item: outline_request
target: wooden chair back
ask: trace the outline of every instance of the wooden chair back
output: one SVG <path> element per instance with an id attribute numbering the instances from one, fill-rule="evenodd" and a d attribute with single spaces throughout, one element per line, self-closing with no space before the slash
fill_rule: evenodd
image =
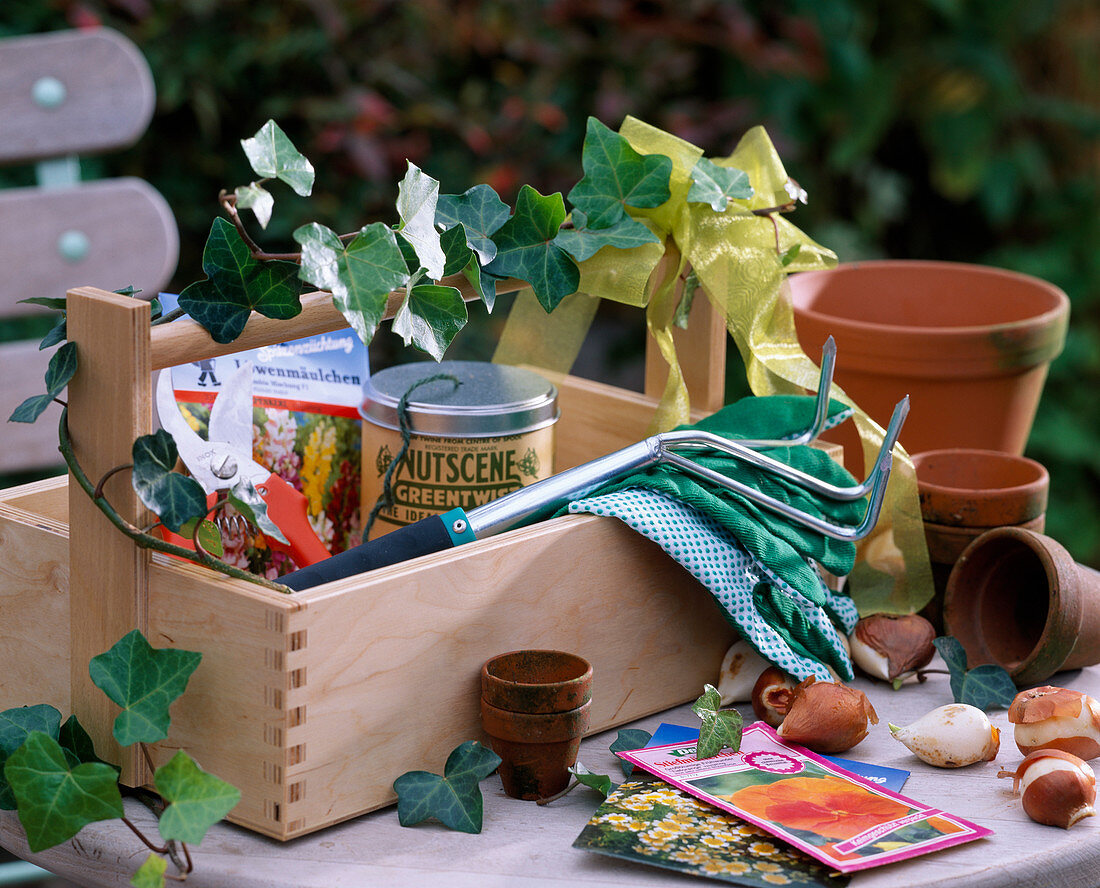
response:
<path id="1" fill-rule="evenodd" d="M 109 290 L 131 285 L 148 293 L 162 290 L 174 272 L 178 257 L 178 234 L 174 217 L 162 196 L 145 181 L 131 177 L 80 182 L 80 157 L 126 148 L 141 137 L 151 120 L 155 99 L 154 81 L 146 61 L 132 42 L 113 30 L 103 28 L 0 39 L 0 165 L 34 164 L 37 186 L 0 190 L 0 323 L 43 311 L 19 302 L 30 297 L 62 297 L 73 287 L 92 283 Z M 57 405 L 53 405 L 35 424 L 5 422 L 0 432 L 0 474 L 39 469 L 62 464 L 56 448 Z M 24 398 L 46 391 L 43 380 L 50 352 L 39 352 L 37 339 L 0 343 L 0 419 L 5 420 Z"/>

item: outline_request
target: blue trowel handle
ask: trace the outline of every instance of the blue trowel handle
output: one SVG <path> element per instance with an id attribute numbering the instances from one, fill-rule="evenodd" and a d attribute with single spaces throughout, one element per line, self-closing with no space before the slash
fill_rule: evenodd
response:
<path id="1" fill-rule="evenodd" d="M 466 515 L 462 509 L 455 509 L 443 515 L 435 515 L 397 529 L 375 539 L 282 577 L 280 581 L 291 589 L 297 591 L 378 568 L 402 562 L 423 555 L 446 550 L 475 538 Z"/>

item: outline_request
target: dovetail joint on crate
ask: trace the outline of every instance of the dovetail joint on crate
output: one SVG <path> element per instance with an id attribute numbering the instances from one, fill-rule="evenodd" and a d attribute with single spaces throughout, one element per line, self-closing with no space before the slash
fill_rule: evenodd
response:
<path id="1" fill-rule="evenodd" d="M 306 818 L 298 818 L 284 823 L 284 819 L 292 815 L 292 805 L 306 801 L 306 781 L 304 777 L 294 778 L 289 770 L 306 762 L 306 743 L 293 743 L 294 736 L 306 725 L 308 707 L 303 698 L 293 692 L 306 688 L 308 674 L 302 658 L 309 640 L 306 629 L 290 631 L 286 613 L 275 610 L 265 612 L 265 628 L 270 636 L 264 651 L 264 665 L 269 674 L 263 689 L 264 703 L 270 712 L 263 725 L 263 741 L 271 749 L 260 764 L 263 779 L 271 794 L 263 802 L 264 819 L 282 825 L 288 835 L 306 828 Z"/>

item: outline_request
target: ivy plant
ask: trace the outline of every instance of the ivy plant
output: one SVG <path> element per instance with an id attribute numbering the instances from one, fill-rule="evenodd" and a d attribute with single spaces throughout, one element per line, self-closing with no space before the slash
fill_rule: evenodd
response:
<path id="1" fill-rule="evenodd" d="M 157 825 L 162 843 L 156 843 L 125 815 L 117 767 L 98 758 L 91 739 L 74 715 L 62 723 L 59 710 L 43 703 L 0 711 L 0 809 L 16 810 L 31 851 L 37 853 L 73 838 L 89 823 L 120 818 L 151 851 L 130 882 L 139 888 L 163 888 L 166 878 L 183 879 L 192 868 L 186 845 L 200 843 L 209 827 L 223 819 L 241 799 L 238 789 L 201 769 L 182 749 L 154 772 L 153 783 L 163 805 Z M 182 693 L 202 658 L 198 652 L 152 648 L 136 629 L 105 652 L 92 659 L 89 670 L 93 683 L 122 708 L 113 725 L 113 734 L 122 747 L 166 740 L 170 723 L 169 707 Z M 174 861 L 180 875 L 168 875 L 168 860 Z"/>
<path id="2" fill-rule="evenodd" d="M 775 228 L 774 250 L 755 245 L 745 261 L 768 264 L 767 275 L 779 274 L 798 257 L 802 235 L 789 226 L 781 230 L 776 214 L 789 212 L 802 196 L 788 179 L 788 202 L 762 208 L 748 174 L 727 159 L 709 160 L 690 146 L 634 120 L 630 126 L 660 149 L 648 154 L 595 118 L 588 119 L 581 154 L 582 176 L 565 196 L 522 185 L 513 209 L 486 183 L 456 194 L 441 193 L 439 182 L 410 162 L 397 186 L 391 219 L 368 222 L 342 235 L 320 221 L 308 221 L 292 230 L 297 252 L 270 252 L 253 239 L 242 212 L 266 229 L 276 209 L 279 186 L 310 197 L 316 170 L 273 119 L 240 144 L 256 178 L 218 196 L 223 213 L 212 221 L 202 255 L 203 278 L 181 290 L 178 310 L 153 321 L 166 324 L 187 313 L 219 344 L 236 341 L 253 312 L 275 320 L 291 319 L 302 311 L 301 298 L 308 287 L 330 292 L 336 308 L 363 341 L 370 343 L 389 310 L 394 334 L 439 361 L 468 320 L 467 304 L 459 285 L 463 278 L 487 311 L 493 311 L 498 284 L 529 288 L 546 313 L 582 289 L 591 296 L 647 305 L 646 283 L 668 249 L 677 257 L 688 227 L 708 224 L 704 214 L 738 216 L 737 232 L 760 231 L 755 222 Z M 221 562 L 207 515 L 212 507 L 196 485 L 174 472 L 174 448 L 160 436 L 145 436 L 135 444 L 132 468 L 132 480 L 137 493 L 168 530 L 193 534 L 194 550 L 174 545 L 122 520 L 103 496 L 102 479 L 85 479 L 70 445 L 63 415 L 60 448 L 73 475 L 114 523 L 141 546 L 161 549 L 240 578 L 286 589 Z M 74 343 L 64 342 L 49 364 L 45 393 L 26 399 L 10 419 L 34 422 L 78 370 Z M 234 491 L 230 501 L 267 534 L 278 532 L 266 519 L 260 498 Z M 686 286 L 675 320 L 682 325 L 699 282 Z M 63 343 L 66 330 L 63 316 L 43 341 L 43 347 Z M 672 262 L 657 290 L 666 291 L 680 268 Z M 63 309 L 63 300 L 53 300 L 48 307 Z"/>

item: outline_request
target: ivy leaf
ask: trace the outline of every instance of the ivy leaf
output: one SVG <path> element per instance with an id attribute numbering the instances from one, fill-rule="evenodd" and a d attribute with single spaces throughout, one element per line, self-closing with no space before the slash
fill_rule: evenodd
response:
<path id="1" fill-rule="evenodd" d="M 737 168 L 720 166 L 706 158 L 699 158 L 691 172 L 691 185 L 686 198 L 688 202 L 709 204 L 715 212 L 724 212 L 730 199 L 749 199 L 754 193 L 747 173 Z"/>
<path id="2" fill-rule="evenodd" d="M 948 668 L 950 675 L 950 685 L 955 702 L 969 704 L 985 711 L 992 706 L 1008 708 L 1016 694 L 1016 687 L 1007 671 L 995 664 L 984 664 L 968 670 L 968 659 L 962 644 L 952 636 L 942 636 L 934 639 L 934 644 Z"/>
<path id="3" fill-rule="evenodd" d="M 67 336 L 67 318 L 62 315 L 42 339 L 38 347 L 40 351 L 51 347 L 66 340 Z"/>
<path id="4" fill-rule="evenodd" d="M 93 742 L 90 736 L 79 722 L 75 715 L 71 715 L 60 728 L 56 736 L 61 747 L 71 755 L 74 763 L 82 763 L 97 762 L 113 766 L 99 758 L 95 751 Z"/>
<path id="5" fill-rule="evenodd" d="M 91 679 L 109 698 L 124 709 L 115 720 L 113 731 L 116 740 L 124 746 L 137 742 L 156 742 L 166 738 L 170 720 L 169 707 L 183 692 L 191 675 L 201 660 L 201 653 L 181 650 L 152 648 L 139 630 L 132 630 L 108 651 L 93 658 L 88 666 Z"/>
<path id="6" fill-rule="evenodd" d="M 19 748 L 8 757 L 4 771 L 16 799 L 20 821 L 26 833 L 30 850 L 37 853 L 72 838 L 88 823 L 122 817 L 124 812 L 115 769 L 102 763 L 84 763 L 73 766 L 56 740 L 42 732 L 33 731 Z"/>
<path id="7" fill-rule="evenodd" d="M 77 368 L 76 343 L 67 343 L 57 350 L 48 363 L 45 378 L 48 393 L 55 398 L 65 388 L 75 373 Z"/>
<path id="8" fill-rule="evenodd" d="M 499 277 L 515 277 L 529 282 L 537 299 L 547 312 L 552 311 L 563 298 L 577 291 L 580 278 L 579 270 L 571 257 L 554 242 L 565 216 L 564 202 L 560 193 L 544 196 L 529 185 L 524 185 L 519 192 L 515 214 L 495 233 L 498 255 L 486 268 L 488 272 Z"/>
<path id="9" fill-rule="evenodd" d="M 447 348 L 456 335 L 466 324 L 468 317 L 466 306 L 461 294 L 456 288 L 438 285 L 421 285 L 412 287 L 394 318 L 392 326 L 393 332 L 401 336 L 407 345 L 411 343 L 437 360 L 441 360 Z"/>
<path id="10" fill-rule="evenodd" d="M 703 693 L 692 706 L 692 710 L 702 721 L 697 749 L 697 759 L 711 758 L 724 748 L 728 748 L 736 752 L 740 748 L 742 728 L 742 717 L 736 709 L 721 710 L 721 696 L 717 689 L 709 684 L 705 684 Z"/>
<path id="11" fill-rule="evenodd" d="M 4 777 L 4 766 L 8 757 L 25 742 L 30 733 L 37 731 L 44 733 L 53 738 L 58 738 L 61 721 L 60 712 L 54 707 L 44 704 L 31 706 L 17 707 L 0 712 L 0 810 L 16 810 L 15 798 L 7 781 Z"/>
<path id="12" fill-rule="evenodd" d="M 443 277 L 446 258 L 440 242 L 440 235 L 435 226 L 438 198 L 439 182 L 424 173 L 409 161 L 406 175 L 400 184 L 396 206 L 401 222 L 398 233 L 413 246 L 421 264 L 434 281 Z"/>
<path id="13" fill-rule="evenodd" d="M 652 737 L 650 732 L 640 729 L 623 729 L 618 732 L 616 740 L 609 746 L 609 751 L 616 754 L 620 751 L 631 751 L 645 747 Z M 620 758 L 620 766 L 624 776 L 631 776 L 634 769 L 634 764 Z"/>
<path id="14" fill-rule="evenodd" d="M 210 827 L 224 818 L 240 802 L 241 792 L 230 784 L 204 771 L 184 752 L 180 749 L 169 762 L 157 769 L 154 775 L 154 788 L 168 804 L 159 820 L 159 832 L 164 839 L 199 844 Z"/>
<path id="15" fill-rule="evenodd" d="M 1006 670 L 1002 667 L 995 664 L 982 664 L 971 669 L 966 673 L 962 700 L 982 710 L 987 710 L 992 707 L 1007 709 L 1011 704 L 1017 692 L 1015 684 Z"/>
<path id="16" fill-rule="evenodd" d="M 605 799 L 615 786 L 608 775 L 596 774 L 590 771 L 579 760 L 575 765 L 568 768 L 569 772 L 574 775 L 580 784 L 599 791 Z"/>
<path id="17" fill-rule="evenodd" d="M 228 491 L 227 497 L 234 508 L 238 511 L 265 536 L 289 545 L 289 541 L 278 526 L 269 518 L 267 505 L 260 493 L 253 483 L 247 479 L 242 479 Z"/>
<path id="18" fill-rule="evenodd" d="M 444 276 L 448 276 L 462 272 L 475 254 L 468 245 L 463 228 L 457 226 L 443 232 L 439 238 L 446 258 L 444 269 Z"/>
<path id="19" fill-rule="evenodd" d="M 491 313 L 495 305 L 496 293 L 496 282 L 501 279 L 487 272 L 479 263 L 477 254 L 473 254 L 469 262 L 462 273 L 478 295 L 482 302 L 486 307 L 487 312 Z"/>
<path id="20" fill-rule="evenodd" d="M 626 214 L 625 207 L 651 208 L 659 206 L 671 198 L 669 182 L 672 170 L 672 159 L 663 155 L 642 155 L 635 151 L 624 137 L 611 130 L 594 117 L 589 117 L 582 152 L 582 165 L 585 175 L 568 194 L 570 202 L 587 215 L 591 228 L 606 228 L 621 220 Z"/>
<path id="21" fill-rule="evenodd" d="M 132 447 L 132 486 L 145 506 L 157 514 L 163 524 L 171 531 L 179 533 L 185 523 L 204 517 L 207 511 L 206 494 L 201 485 L 193 478 L 174 471 L 178 456 L 177 446 L 171 435 L 165 429 L 158 429 L 155 433 L 138 437 Z"/>
<path id="22" fill-rule="evenodd" d="M 968 662 L 965 650 L 960 642 L 952 636 L 943 636 L 935 639 L 934 644 L 951 673 L 953 692 L 954 690 L 954 679 L 956 674 L 962 675 L 966 671 Z"/>
<path id="23" fill-rule="evenodd" d="M 130 883 L 135 888 L 165 888 L 166 883 L 165 876 L 167 868 L 167 859 L 158 854 L 150 853 L 131 878 Z"/>
<path id="24" fill-rule="evenodd" d="M 261 262 L 254 257 L 236 229 L 225 219 L 219 217 L 214 220 L 203 253 L 203 269 L 208 279 L 190 284 L 179 295 L 178 306 L 207 330 L 215 341 L 223 344 L 231 342 L 239 336 L 253 310 L 271 319 L 288 319 L 301 313 L 298 265 L 292 262 L 276 261 Z"/>
<path id="25" fill-rule="evenodd" d="M 362 228 L 353 240 L 345 246 L 331 229 L 317 223 L 308 224 L 294 231 L 293 237 L 302 246 L 301 277 L 315 286 L 332 292 L 335 306 L 344 316 L 363 342 L 370 342 L 382 318 L 390 293 L 407 282 L 409 274 L 394 232 L 382 222 L 376 222 Z"/>
<path id="26" fill-rule="evenodd" d="M 575 209 L 572 214 L 574 229 L 561 229 L 553 242 L 567 251 L 578 261 L 583 262 L 607 245 L 618 249 L 628 249 L 648 243 L 658 243 L 661 239 L 643 223 L 628 216 L 605 228 L 587 228 L 587 217 L 581 210 Z"/>
<path id="27" fill-rule="evenodd" d="M 17 301 L 17 304 L 27 304 L 34 305 L 56 311 L 65 311 L 67 307 L 67 299 L 64 297 L 29 297 Z"/>
<path id="28" fill-rule="evenodd" d="M 10 416 L 9 421 L 33 423 L 49 405 L 65 388 L 77 369 L 76 343 L 66 342 L 50 358 L 45 376 L 46 394 L 31 397 L 23 401 Z"/>
<path id="29" fill-rule="evenodd" d="M 399 776 L 392 786 L 398 795 L 398 817 L 401 826 L 413 826 L 429 818 L 436 818 L 449 828 L 468 833 L 480 833 L 483 819 L 483 800 L 479 786 L 480 781 L 494 772 L 501 762 L 500 757 L 476 741 L 467 741 L 453 750 L 446 761 L 443 777 L 426 771 L 412 771 Z"/>
<path id="30" fill-rule="evenodd" d="M 246 186 L 241 186 L 234 190 L 238 208 L 252 209 L 261 227 L 265 230 L 272 216 L 274 201 L 273 195 L 254 181 Z"/>
<path id="31" fill-rule="evenodd" d="M 241 141 L 242 147 L 253 169 L 258 176 L 278 179 L 286 183 L 300 196 L 310 196 L 315 176 L 314 167 L 297 149 L 281 128 L 271 119 L 252 138 Z"/>
<path id="32" fill-rule="evenodd" d="M 459 225 L 463 226 L 467 245 L 476 253 L 481 264 L 486 265 L 495 258 L 498 249 L 491 236 L 508 220 L 510 208 L 499 197 L 493 188 L 486 184 L 478 184 L 460 195 L 439 195 L 435 221 L 445 229 L 450 229 Z"/>

